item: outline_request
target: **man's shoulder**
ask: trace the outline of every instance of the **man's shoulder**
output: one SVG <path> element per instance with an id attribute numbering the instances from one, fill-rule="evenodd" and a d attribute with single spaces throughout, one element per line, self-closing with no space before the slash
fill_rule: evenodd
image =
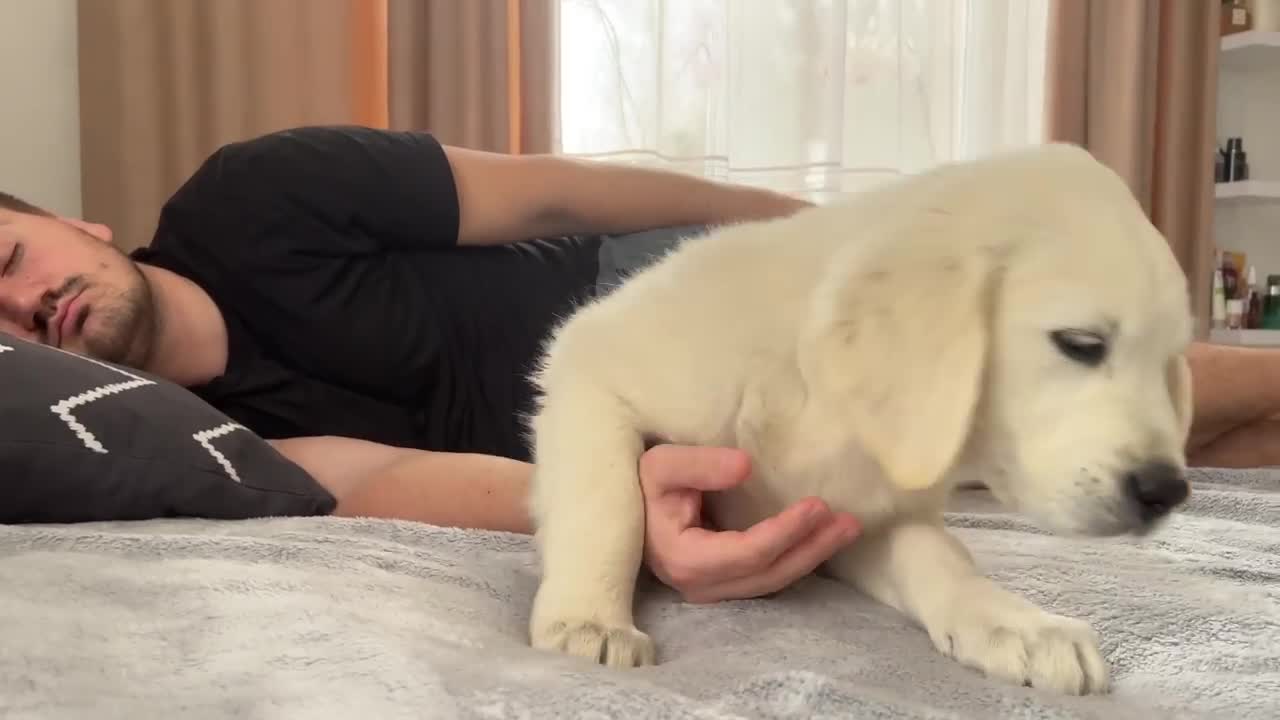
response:
<path id="1" fill-rule="evenodd" d="M 169 257 L 189 265 L 232 264 L 289 252 L 295 244 L 322 242 L 315 234 L 319 223 L 336 235 L 346 233 L 344 205 L 357 203 L 351 186 L 360 184 L 360 171 L 383 183 L 387 177 L 442 177 L 430 168 L 448 168 L 442 147 L 430 132 L 390 130 L 358 125 L 333 124 L 290 127 L 224 143 L 211 152 L 161 206 L 150 246 L 136 253 L 141 262 Z M 326 244 L 324 254 L 337 254 L 352 244 L 351 240 Z M 403 164 L 396 174 L 377 175 L 369 168 Z M 438 200 L 442 193 L 427 196 Z"/>
<path id="2" fill-rule="evenodd" d="M 357 153 L 363 155 L 387 152 L 397 153 L 411 146 L 417 149 L 425 147 L 436 152 L 442 148 L 440 141 L 429 131 L 411 130 L 398 130 L 353 124 L 329 124 L 293 126 L 225 143 L 212 152 L 202 168 L 219 172 L 262 172 L 280 161 L 305 162 L 320 158 L 329 159 Z"/>
<path id="3" fill-rule="evenodd" d="M 349 154 L 387 151 L 396 152 L 407 146 L 425 147 L 441 153 L 443 146 L 431 132 L 416 130 L 395 130 L 351 124 L 293 126 L 224 142 L 211 151 L 174 194 L 175 198 L 208 189 L 213 185 L 234 189 L 244 184 L 253 185 L 270 181 L 271 170 L 285 163 L 307 163 L 321 157 L 330 162 Z"/>

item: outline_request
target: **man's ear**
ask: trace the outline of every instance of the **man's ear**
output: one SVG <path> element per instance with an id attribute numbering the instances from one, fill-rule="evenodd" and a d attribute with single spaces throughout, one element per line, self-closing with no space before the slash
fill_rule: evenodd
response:
<path id="1" fill-rule="evenodd" d="M 60 217 L 59 219 L 104 242 L 109 243 L 113 241 L 113 234 L 111 230 L 108 226 L 102 224 L 89 222 L 74 218 Z"/>
<path id="2" fill-rule="evenodd" d="M 983 385 L 990 329 L 986 294 L 996 261 L 990 251 L 971 248 L 924 253 L 893 249 L 863 262 L 867 265 L 833 276 L 815 295 L 815 309 L 801 345 L 801 364 L 812 391 L 822 403 L 833 403 L 836 413 L 895 484 L 911 491 L 935 485 L 952 466 L 968 438 Z"/>
<path id="3" fill-rule="evenodd" d="M 1194 414 L 1193 399 L 1193 379 L 1189 364 L 1186 356 L 1181 354 L 1171 360 L 1167 372 L 1167 381 L 1172 402 L 1179 425 L 1182 440 L 1185 445 L 1189 437 Z"/>

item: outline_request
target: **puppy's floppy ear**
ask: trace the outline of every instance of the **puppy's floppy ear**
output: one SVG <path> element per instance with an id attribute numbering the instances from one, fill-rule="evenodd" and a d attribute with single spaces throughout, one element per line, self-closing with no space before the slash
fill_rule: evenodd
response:
<path id="1" fill-rule="evenodd" d="M 1167 372 L 1167 380 L 1170 394 L 1184 444 L 1189 436 L 1193 418 L 1193 379 L 1189 364 L 1185 356 L 1181 354 L 1171 360 Z"/>
<path id="2" fill-rule="evenodd" d="M 924 489 L 938 482 L 951 467 L 968 438 L 983 384 L 990 332 L 987 293 L 996 263 L 993 253 L 988 249 L 942 247 L 923 251 L 891 250 L 855 260 L 856 270 L 842 272 L 837 268 L 815 295 L 814 312 L 801 340 L 801 365 L 817 402 L 831 405 L 834 413 L 861 442 L 895 484 L 909 490 Z"/>

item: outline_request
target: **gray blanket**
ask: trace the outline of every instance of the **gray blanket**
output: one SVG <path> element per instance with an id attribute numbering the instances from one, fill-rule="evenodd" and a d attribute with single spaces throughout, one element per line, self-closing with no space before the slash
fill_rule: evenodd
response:
<path id="1" fill-rule="evenodd" d="M 525 644 L 525 620 L 537 576 L 527 537 L 448 530 L 411 524 L 325 518 L 219 522 L 193 520 L 0 529 L 0 718 L 184 718 L 621 718 L 1073 718 L 1124 719 L 1280 718 L 1280 472 L 1198 472 L 1192 503 L 1164 533 L 1144 543 L 1128 540 L 1086 541 L 1051 537 L 993 507 L 984 493 L 968 493 L 951 519 L 989 573 L 1054 610 L 1087 618 L 1101 633 L 1117 687 L 1109 697 L 1068 698 L 988 680 L 937 655 L 922 632 L 889 611 L 823 578 L 811 578 L 773 598 L 705 606 L 684 605 L 660 587 L 645 585 L 637 613 L 660 645 L 661 665 L 629 671 L 609 670 L 531 651 Z"/>

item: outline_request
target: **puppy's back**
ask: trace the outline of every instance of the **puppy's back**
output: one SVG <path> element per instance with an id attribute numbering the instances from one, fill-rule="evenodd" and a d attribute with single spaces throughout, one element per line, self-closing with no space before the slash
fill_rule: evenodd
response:
<path id="1" fill-rule="evenodd" d="M 538 382 L 547 383 L 546 373 L 564 373 L 576 382 L 598 382 L 625 401 L 642 431 L 673 442 L 714 443 L 731 440 L 731 426 L 743 393 L 743 384 L 793 354 L 797 328 L 807 310 L 810 294 L 834 245 L 822 230 L 831 208 L 815 208 L 781 219 L 718 228 L 684 243 L 665 258 L 637 273 L 611 294 L 579 309 L 553 335 Z"/>
<path id="2" fill-rule="evenodd" d="M 914 243 L 951 243 L 962 234 L 947 229 L 969 217 L 1015 212 L 1037 185 L 1064 173 L 1089 178 L 1096 164 L 1082 149 L 1066 146 L 1046 146 L 993 156 L 978 162 L 946 165 L 783 218 L 721 227 L 689 240 L 602 299 L 584 305 L 553 333 L 537 382 L 545 385 L 547 373 L 564 372 L 576 382 L 597 382 L 625 401 L 642 430 L 676 442 L 709 443 L 732 441 L 732 425 L 748 383 L 792 361 L 803 325 L 815 308 L 815 291 L 835 273 L 851 272 L 869 258 L 877 256 L 884 245 L 911 236 Z M 917 225 L 923 221 L 938 229 L 922 240 Z"/>

